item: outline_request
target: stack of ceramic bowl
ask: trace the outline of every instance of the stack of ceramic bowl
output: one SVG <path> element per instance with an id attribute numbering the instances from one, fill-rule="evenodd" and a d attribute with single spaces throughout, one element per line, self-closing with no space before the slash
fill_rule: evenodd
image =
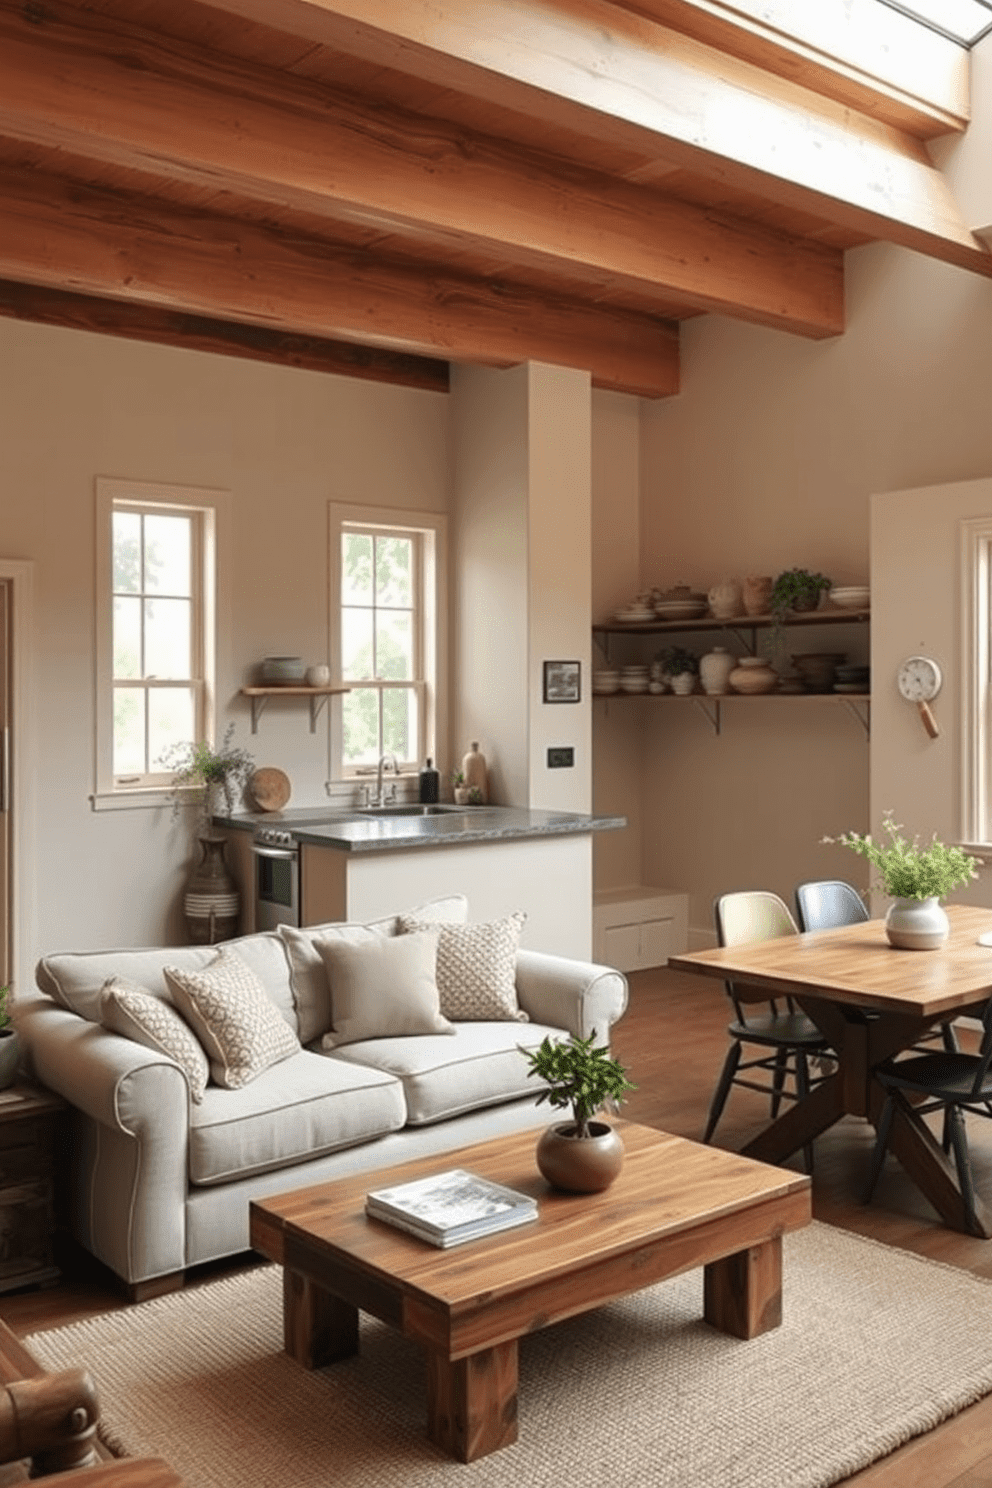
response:
<path id="1" fill-rule="evenodd" d="M 836 668 L 846 661 L 846 653 L 821 653 L 794 654 L 791 659 L 800 675 L 805 691 L 816 693 L 826 693 L 833 690 Z"/>
<path id="2" fill-rule="evenodd" d="M 644 624 L 652 622 L 655 617 L 653 607 L 639 597 L 629 604 L 618 608 L 614 613 L 614 619 L 623 624 Z"/>
<path id="3" fill-rule="evenodd" d="M 835 668 L 835 679 L 833 685 L 833 691 L 839 693 L 866 694 L 870 693 L 870 669 L 868 665 L 840 665 Z"/>
<path id="4" fill-rule="evenodd" d="M 647 692 L 649 684 L 649 671 L 647 665 L 629 665 L 623 667 L 620 672 L 619 685 L 621 691 L 633 694 Z"/>
<path id="5" fill-rule="evenodd" d="M 666 591 L 655 592 L 654 601 L 654 614 L 658 619 L 672 621 L 695 619 L 705 614 L 708 607 L 707 595 L 692 592 L 688 586 L 680 585 Z"/>
<path id="6" fill-rule="evenodd" d="M 870 590 L 868 585 L 862 586 L 834 587 L 829 590 L 829 597 L 831 603 L 842 609 L 860 610 L 869 608 L 870 602 Z"/>
<path id="7" fill-rule="evenodd" d="M 604 668 L 593 671 L 593 693 L 599 695 L 606 695 L 616 693 L 620 686 L 620 673 L 618 669 Z"/>

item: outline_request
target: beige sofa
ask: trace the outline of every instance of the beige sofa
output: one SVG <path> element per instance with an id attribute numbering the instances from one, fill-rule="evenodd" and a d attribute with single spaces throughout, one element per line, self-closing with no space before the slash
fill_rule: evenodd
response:
<path id="1" fill-rule="evenodd" d="M 38 962 L 36 994 L 18 996 L 15 1014 L 30 1075 L 65 1098 L 72 1108 L 72 1149 L 68 1159 L 71 1226 L 77 1240 L 117 1274 L 135 1299 L 180 1284 L 185 1268 L 247 1250 L 250 1199 L 450 1149 L 508 1131 L 548 1123 L 548 1108 L 535 1106 L 535 1085 L 519 1047 L 535 1048 L 545 1036 L 595 1035 L 603 1043 L 626 1007 L 627 980 L 611 968 L 519 949 L 509 969 L 523 1020 L 458 1021 L 451 1032 L 360 1039 L 326 1050 L 321 1039 L 335 1026 L 327 967 L 319 953 L 321 938 L 348 936 L 358 928 L 321 926 L 255 934 L 226 943 L 263 984 L 266 995 L 301 1045 L 237 1090 L 208 1083 L 198 1099 L 175 1060 L 101 1025 L 101 997 L 108 978 L 122 977 L 174 1005 L 164 967 L 199 971 L 216 957 L 217 947 L 192 947 L 53 954 Z M 414 917 L 442 924 L 466 924 L 468 905 L 460 895 L 414 910 Z M 400 934 L 399 916 L 364 928 L 380 935 Z"/>

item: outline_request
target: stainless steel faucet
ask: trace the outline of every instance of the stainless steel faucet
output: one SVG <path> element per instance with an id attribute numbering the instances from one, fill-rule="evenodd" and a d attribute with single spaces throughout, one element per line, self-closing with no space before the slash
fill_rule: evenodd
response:
<path id="1" fill-rule="evenodd" d="M 381 756 L 378 762 L 375 805 L 380 806 L 385 804 L 383 793 L 383 773 L 387 761 L 391 760 L 394 774 L 399 777 L 400 771 L 395 754 L 390 751 Z M 395 785 L 392 792 L 395 800 Z"/>

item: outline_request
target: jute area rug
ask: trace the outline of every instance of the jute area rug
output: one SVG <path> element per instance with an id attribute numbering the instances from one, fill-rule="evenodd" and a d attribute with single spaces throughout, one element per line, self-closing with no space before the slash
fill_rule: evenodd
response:
<path id="1" fill-rule="evenodd" d="M 528 1337 L 520 1347 L 520 1441 L 467 1467 L 444 1457 L 427 1440 L 424 1366 L 419 1348 L 363 1314 L 359 1356 L 310 1374 L 285 1357 L 281 1349 L 281 1274 L 276 1267 L 259 1268 L 105 1317 L 34 1335 L 26 1342 L 48 1368 L 88 1366 L 98 1384 L 108 1444 L 127 1455 L 164 1455 L 192 1488 L 496 1488 L 603 1488 L 816 1488 L 836 1482 L 992 1391 L 992 1282 L 816 1223 L 785 1240 L 785 1319 L 781 1328 L 750 1342 L 735 1341 L 702 1323 L 702 1273 L 691 1273 Z"/>

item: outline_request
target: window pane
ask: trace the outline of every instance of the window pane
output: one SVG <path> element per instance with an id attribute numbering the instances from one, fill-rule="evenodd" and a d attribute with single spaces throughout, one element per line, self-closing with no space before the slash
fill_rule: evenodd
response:
<path id="1" fill-rule="evenodd" d="M 413 634 L 412 617 L 409 611 L 388 611 L 377 613 L 376 653 L 377 677 L 393 680 L 413 680 Z"/>
<path id="2" fill-rule="evenodd" d="M 372 570 L 373 554 L 373 542 L 370 534 L 345 533 L 342 537 L 342 604 L 373 604 Z"/>
<path id="3" fill-rule="evenodd" d="M 364 764 L 375 764 L 381 753 L 379 727 L 379 691 L 372 689 L 357 689 L 343 696 L 343 759 L 346 767 Z"/>
<path id="4" fill-rule="evenodd" d="M 114 726 L 113 775 L 143 774 L 146 770 L 145 737 L 144 690 L 133 688 L 114 688 Z"/>
<path id="5" fill-rule="evenodd" d="M 186 516 L 147 515 L 145 519 L 144 582 L 145 592 L 189 597 L 191 591 L 191 519 Z"/>
<path id="6" fill-rule="evenodd" d="M 144 600 L 145 636 L 145 676 L 164 679 L 191 677 L 191 604 L 189 600 L 177 599 Z"/>
<path id="7" fill-rule="evenodd" d="M 374 675 L 373 658 L 373 612 L 369 610 L 345 608 L 342 612 L 342 676 L 344 680 L 370 678 Z"/>
<path id="8" fill-rule="evenodd" d="M 193 688 L 151 688 L 148 695 L 148 741 L 149 767 L 152 772 L 163 770 L 162 755 L 168 747 L 192 740 L 195 736 L 195 701 Z"/>
<path id="9" fill-rule="evenodd" d="M 113 673 L 115 678 L 137 678 L 141 676 L 141 599 L 116 597 L 113 606 Z"/>
<path id="10" fill-rule="evenodd" d="M 394 752 L 401 763 L 412 763 L 417 755 L 417 695 L 414 690 L 398 689 L 384 690 L 382 697 L 383 721 L 383 750 Z"/>
<path id="11" fill-rule="evenodd" d="M 410 538 L 381 537 L 376 539 L 376 603 L 381 606 L 409 607 L 412 603 L 412 542 Z"/>
<path id="12" fill-rule="evenodd" d="M 141 517 L 137 513 L 113 512 L 113 588 L 115 592 L 137 593 L 140 589 L 141 571 Z"/>

